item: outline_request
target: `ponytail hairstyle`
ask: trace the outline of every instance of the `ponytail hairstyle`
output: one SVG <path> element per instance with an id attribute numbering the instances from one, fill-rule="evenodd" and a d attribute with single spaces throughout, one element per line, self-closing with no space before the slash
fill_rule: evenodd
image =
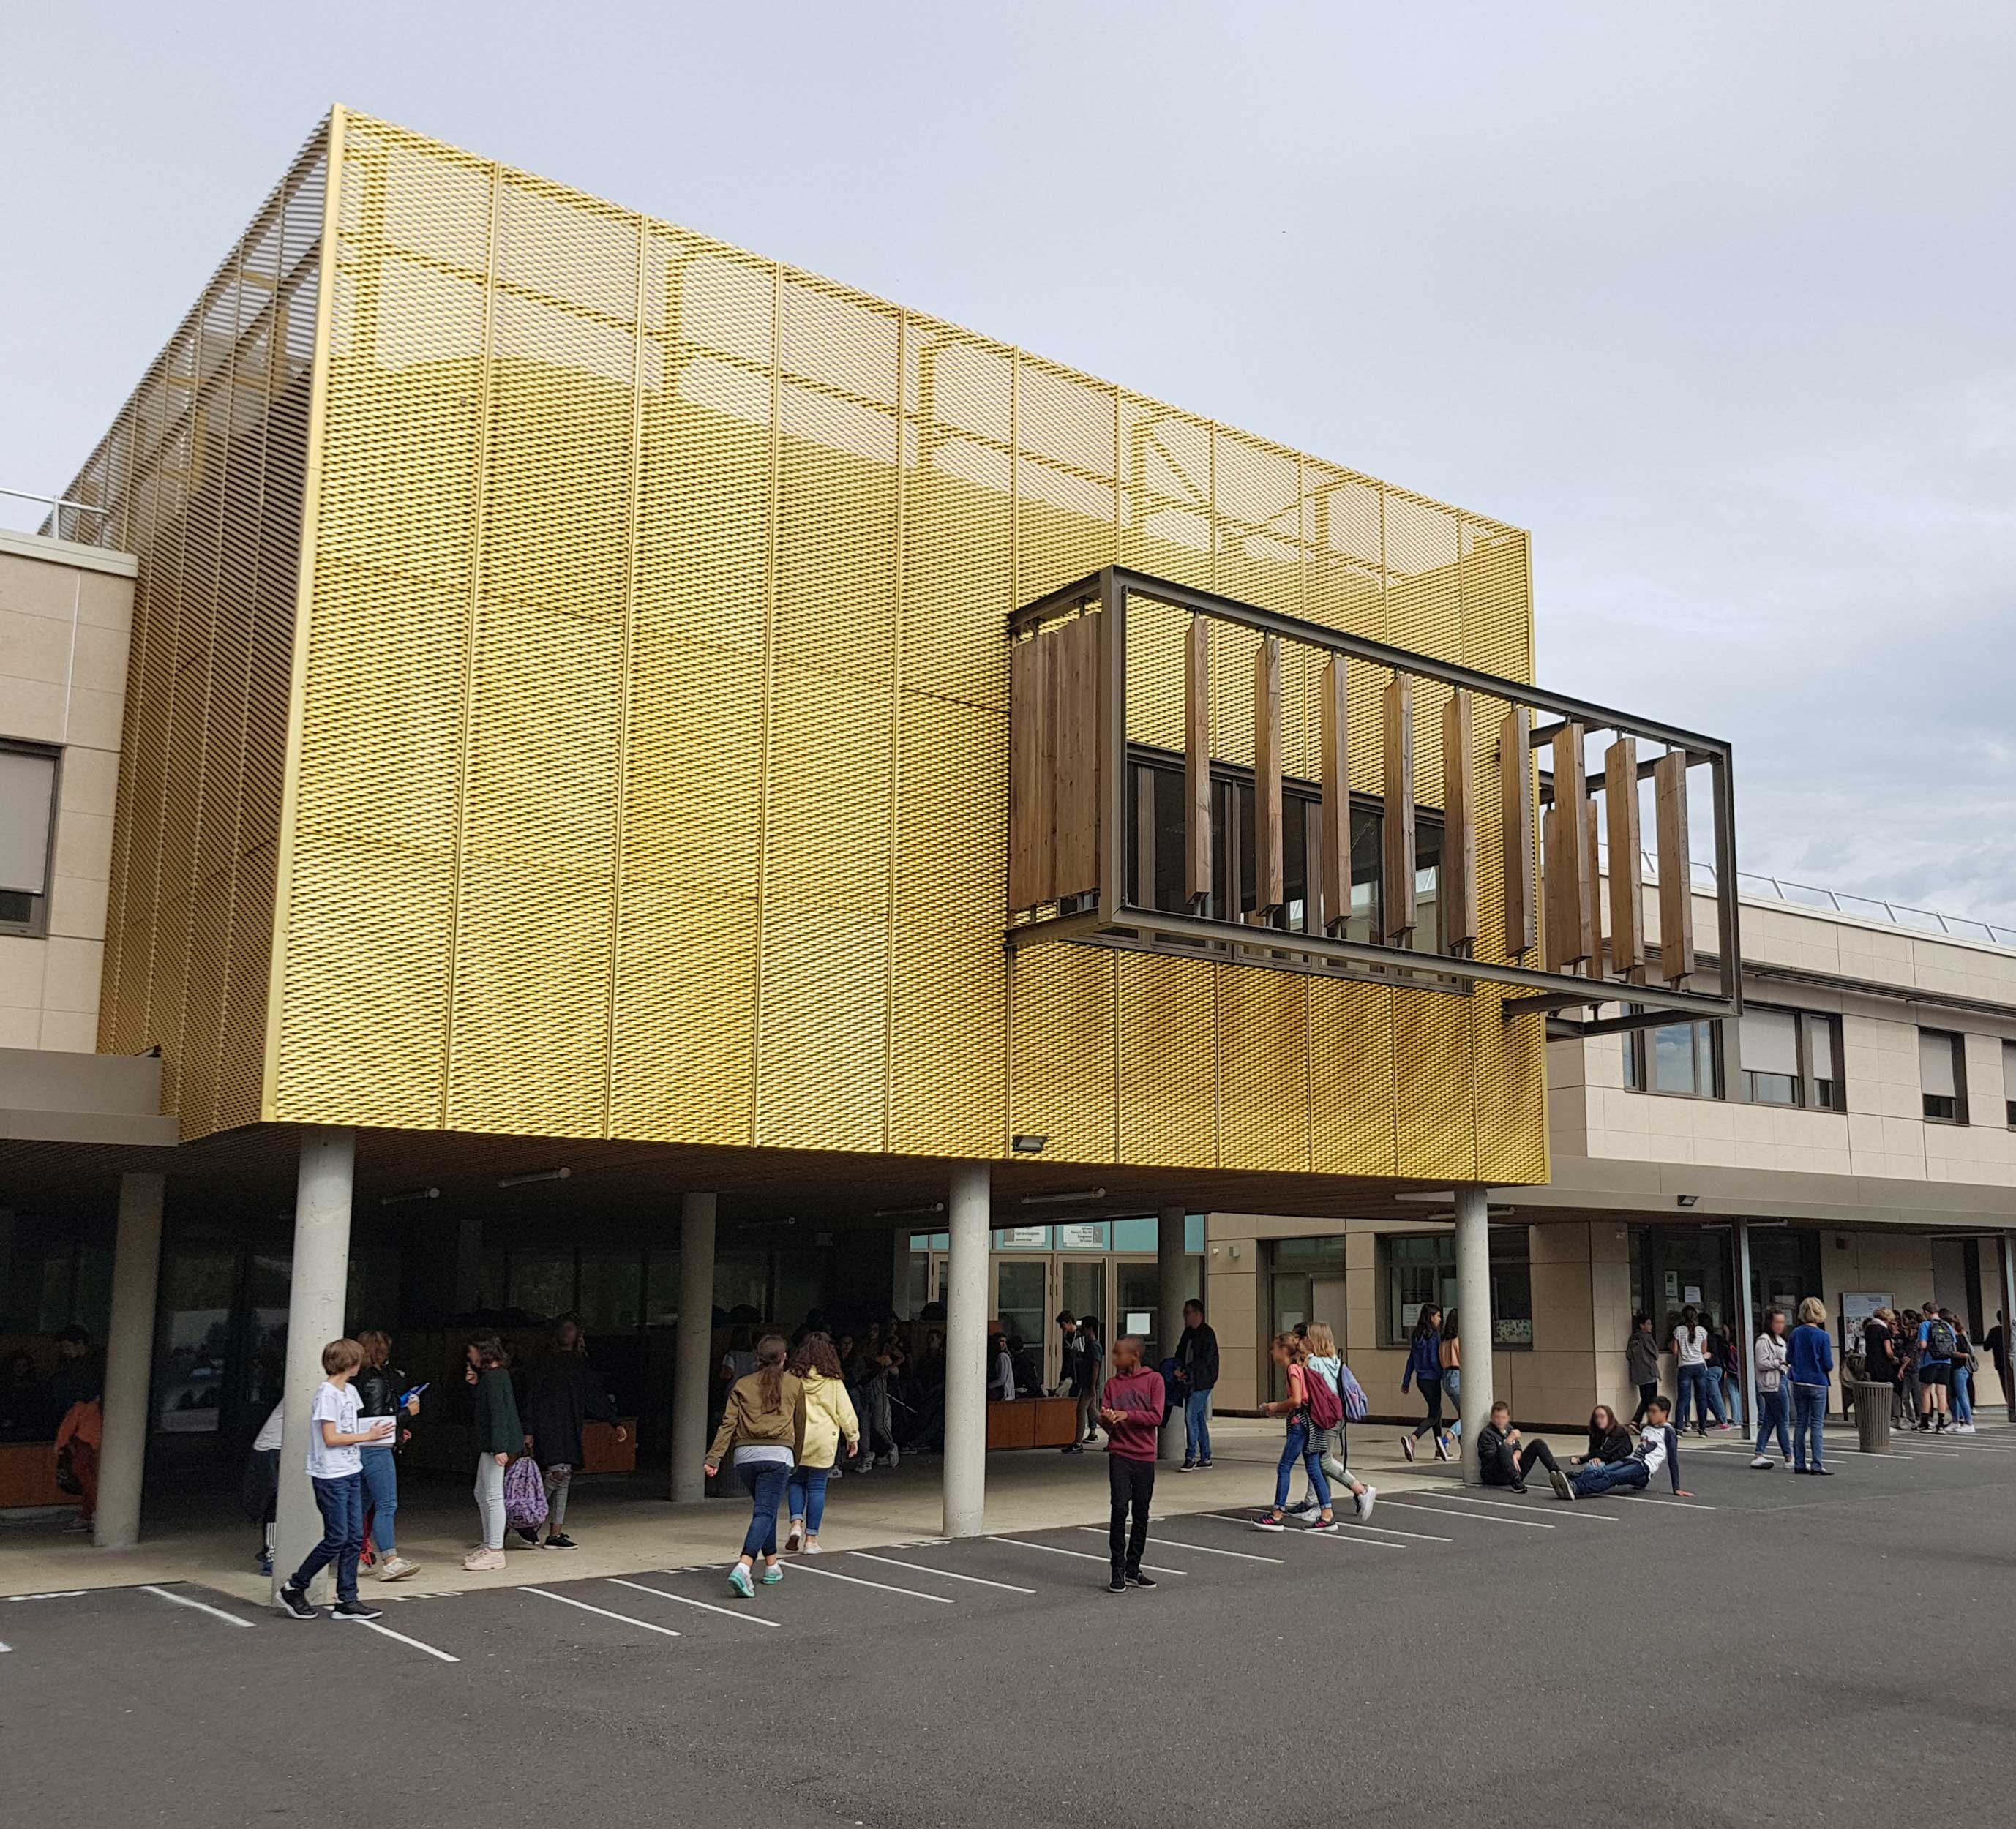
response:
<path id="1" fill-rule="evenodd" d="M 769 1411 L 781 1407 L 781 1389 L 788 1349 L 788 1342 L 783 1335 L 769 1332 L 758 1339 L 755 1349 L 761 1407 Z"/>

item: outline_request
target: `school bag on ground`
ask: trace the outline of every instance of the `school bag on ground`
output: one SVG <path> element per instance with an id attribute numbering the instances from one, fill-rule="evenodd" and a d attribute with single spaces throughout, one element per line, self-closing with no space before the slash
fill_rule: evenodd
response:
<path id="1" fill-rule="evenodd" d="M 1327 1377 L 1311 1366 L 1308 1368 L 1305 1380 L 1306 1408 L 1310 1424 L 1319 1431 L 1329 1431 L 1341 1426 L 1345 1416 L 1343 1405 L 1336 1389 Z"/>
<path id="2" fill-rule="evenodd" d="M 512 1462 L 505 1472 L 504 1500 L 507 1523 L 513 1529 L 531 1529 L 545 1522 L 549 1512 L 540 1468 L 533 1457 L 527 1454 Z"/>

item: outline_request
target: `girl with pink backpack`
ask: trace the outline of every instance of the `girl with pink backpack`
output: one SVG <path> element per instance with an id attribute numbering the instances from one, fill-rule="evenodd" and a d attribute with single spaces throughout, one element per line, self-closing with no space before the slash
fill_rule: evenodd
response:
<path id="1" fill-rule="evenodd" d="M 1273 1361 L 1284 1370 L 1290 1392 L 1287 1399 L 1262 1405 L 1262 1414 L 1287 1417 L 1287 1434 L 1277 1471 L 1274 1501 L 1271 1509 L 1254 1521 L 1255 1529 L 1277 1533 L 1287 1529 L 1284 1515 L 1293 1469 L 1298 1461 L 1304 1464 L 1319 1507 L 1318 1518 L 1305 1528 L 1326 1532 L 1337 1529 L 1331 1508 L 1330 1489 L 1322 1463 L 1319 1432 L 1342 1422 L 1342 1404 L 1334 1385 L 1310 1372 L 1307 1342 L 1290 1331 L 1276 1336 L 1271 1346 Z"/>

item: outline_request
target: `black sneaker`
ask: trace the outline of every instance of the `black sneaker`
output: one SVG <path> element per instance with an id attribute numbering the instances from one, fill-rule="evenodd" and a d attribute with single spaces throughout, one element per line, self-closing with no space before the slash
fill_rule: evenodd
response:
<path id="1" fill-rule="evenodd" d="M 1137 1571 L 1126 1573 L 1124 1579 L 1124 1584 L 1142 1589 L 1152 1589 L 1158 1585 L 1153 1579 L 1143 1573 Z"/>
<path id="2" fill-rule="evenodd" d="M 541 1543 L 535 1529 L 522 1527 L 515 1527 L 513 1533 L 524 1547 L 537 1548 Z"/>
<path id="3" fill-rule="evenodd" d="M 382 1610 L 372 1608 L 358 1601 L 340 1601 L 331 1611 L 331 1618 L 340 1620 L 363 1621 L 373 1620 L 383 1617 Z"/>
<path id="4" fill-rule="evenodd" d="M 577 1547 L 574 1540 L 563 1532 L 550 1534 L 545 1540 L 544 1547 L 549 1549 L 565 1551 L 572 1549 Z"/>
<path id="5" fill-rule="evenodd" d="M 1186 1471 L 1195 1470 L 1197 1463 L 1193 1460 L 1186 1459 L 1180 1465 L 1177 1471 Z"/>
<path id="6" fill-rule="evenodd" d="M 319 1617 L 319 1610 L 309 1603 L 303 1590 L 283 1586 L 279 1592 L 279 1602 L 291 1618 L 304 1620 L 312 1620 Z"/>
<path id="7" fill-rule="evenodd" d="M 1121 1571 L 1116 1570 L 1112 1572 L 1107 1589 L 1108 1593 L 1123 1594 L 1126 1591 L 1128 1583 Z"/>

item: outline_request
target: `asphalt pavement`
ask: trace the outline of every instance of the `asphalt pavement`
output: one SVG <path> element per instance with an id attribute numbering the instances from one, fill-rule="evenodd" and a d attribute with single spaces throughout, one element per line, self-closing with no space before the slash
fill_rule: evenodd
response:
<path id="1" fill-rule="evenodd" d="M 1271 1819 L 1354 1824 L 1776 1826 L 1885 1817 L 2007 1823 L 2007 1670 L 2016 1630 L 2016 1430 L 1937 1442 L 1905 1436 L 1880 1461 L 1831 1442 L 1831 1479 L 1753 1471 L 1737 1437 L 1686 1448 L 1687 1502 L 1665 1489 L 1582 1504 L 1442 1485 L 1381 1501 L 1369 1526 L 1266 1535 L 1238 1510 L 1183 1515 L 1181 1477 L 1164 1474 L 1147 1591 L 1107 1594 L 1103 1532 L 1070 1527 L 794 1558 L 783 1583 L 741 1602 L 724 1581 L 740 1520 L 723 1504 L 722 1563 L 570 1579 L 563 1554 L 537 1585 L 393 1601 L 375 1626 L 291 1620 L 186 1583 L 20 1597 L 0 1608 L 0 1799 L 5 1820 L 50 1828 L 276 1823 L 587 1829 L 604 1824 L 860 1825 L 897 1829 L 1067 1823 L 1130 1829 Z"/>

